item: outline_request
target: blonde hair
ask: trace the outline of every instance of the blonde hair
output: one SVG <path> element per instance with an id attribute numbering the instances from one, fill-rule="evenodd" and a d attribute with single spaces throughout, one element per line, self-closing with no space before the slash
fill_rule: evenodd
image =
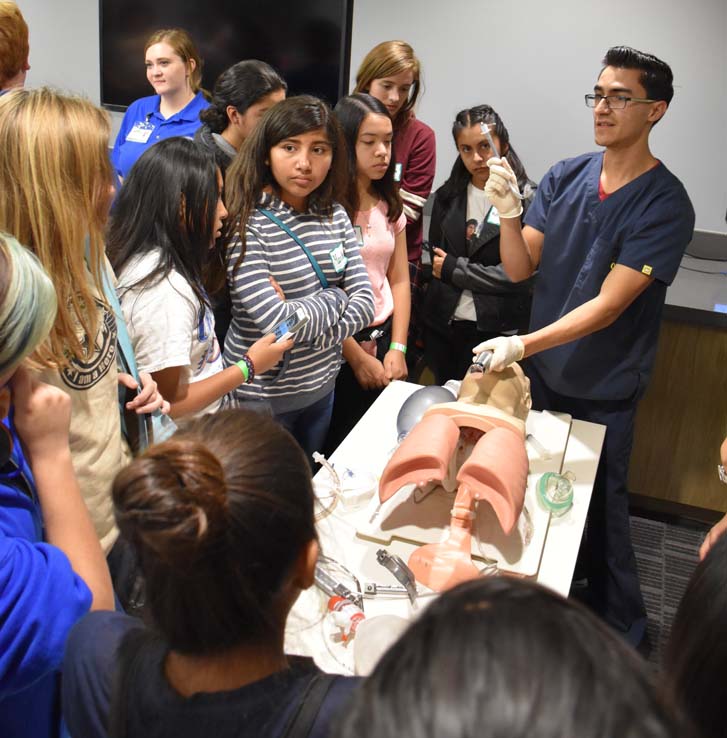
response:
<path id="1" fill-rule="evenodd" d="M 35 256 L 10 235 L 0 233 L 0 375 L 6 375 L 11 372 L 46 339 L 55 321 L 57 305 L 55 290 L 49 277 Z"/>
<path id="2" fill-rule="evenodd" d="M 407 120 L 414 108 L 420 91 L 420 63 L 412 48 L 407 42 L 399 40 L 392 40 L 380 43 L 368 52 L 361 64 L 356 75 L 356 85 L 352 94 L 363 93 L 369 93 L 371 84 L 375 80 L 393 76 L 410 70 L 413 75 L 413 84 L 409 98 L 397 114 L 394 125 L 398 125 Z"/>
<path id="3" fill-rule="evenodd" d="M 35 354 L 41 366 L 66 367 L 72 357 L 84 362 L 92 356 L 100 318 L 96 303 L 104 298 L 101 271 L 104 254 L 103 237 L 112 183 L 112 171 L 108 153 L 109 123 L 107 114 L 83 98 L 64 95 L 48 88 L 11 91 L 0 98 L 0 229 L 11 233 L 37 256 L 53 282 L 58 298 L 58 315 L 50 335 L 50 344 Z M 88 269 L 85 256 L 88 237 Z M 84 335 L 78 336 L 79 325 Z"/>
<path id="4" fill-rule="evenodd" d="M 189 70 L 189 80 L 191 89 L 195 94 L 201 90 L 203 62 L 190 35 L 186 30 L 178 28 L 162 29 L 156 31 L 148 38 L 144 48 L 145 54 L 152 45 L 163 42 L 169 44 L 177 55 L 181 58 Z M 190 69 L 190 61 L 194 61 L 194 68 Z"/>
<path id="5" fill-rule="evenodd" d="M 24 67 L 28 60 L 29 52 L 28 27 L 16 3 L 12 2 L 0 2 L 0 89 L 4 88 L 6 82 L 16 76 Z"/>

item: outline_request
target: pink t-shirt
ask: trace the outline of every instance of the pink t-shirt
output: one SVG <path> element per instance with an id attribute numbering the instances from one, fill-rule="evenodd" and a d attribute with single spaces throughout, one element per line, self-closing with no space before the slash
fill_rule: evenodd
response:
<path id="1" fill-rule="evenodd" d="M 406 216 L 402 213 L 396 223 L 392 224 L 387 218 L 388 206 L 384 200 L 380 200 L 374 208 L 357 212 L 354 221 L 360 239 L 362 239 L 361 254 L 373 289 L 375 313 L 371 326 L 381 324 L 393 313 L 394 306 L 393 297 L 387 275 L 390 262 L 394 252 L 396 235 L 406 228 Z"/>

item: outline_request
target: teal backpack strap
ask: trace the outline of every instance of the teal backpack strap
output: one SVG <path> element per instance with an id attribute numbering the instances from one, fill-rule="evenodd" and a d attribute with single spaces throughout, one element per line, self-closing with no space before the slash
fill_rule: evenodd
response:
<path id="1" fill-rule="evenodd" d="M 105 262 L 102 262 L 102 276 L 104 295 L 111 308 L 116 320 L 118 357 L 123 370 L 134 378 L 141 388 L 141 384 L 132 343 L 129 334 L 118 297 Z M 166 415 L 157 410 L 150 414 L 135 415 L 138 425 L 136 445 L 135 451 L 140 452 L 147 448 L 151 443 L 160 442 L 171 436 L 176 429 L 176 424 Z M 124 405 L 120 396 L 120 410 L 122 430 L 127 438 L 129 437 L 124 410 Z M 87 237 L 86 242 L 86 260 L 88 265 L 90 254 L 89 242 Z"/>
<path id="2" fill-rule="evenodd" d="M 259 207 L 259 211 L 288 234 L 302 249 L 312 266 L 323 288 L 328 288 L 329 284 L 320 266 L 315 258 L 308 248 L 298 236 L 270 211 Z"/>

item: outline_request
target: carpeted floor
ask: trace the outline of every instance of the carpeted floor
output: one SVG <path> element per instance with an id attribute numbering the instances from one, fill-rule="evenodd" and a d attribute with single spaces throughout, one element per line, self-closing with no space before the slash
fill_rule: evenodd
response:
<path id="1" fill-rule="evenodd" d="M 648 633 L 651 644 L 650 662 L 660 664 L 671 630 L 671 625 L 683 593 L 690 577 L 698 562 L 698 551 L 708 527 L 691 524 L 667 523 L 631 515 L 632 536 L 648 618 Z"/>

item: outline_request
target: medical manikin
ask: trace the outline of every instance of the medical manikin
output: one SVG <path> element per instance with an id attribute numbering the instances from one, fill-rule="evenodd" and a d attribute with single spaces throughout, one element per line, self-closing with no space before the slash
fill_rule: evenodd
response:
<path id="1" fill-rule="evenodd" d="M 441 591 L 480 574 L 471 557 L 471 537 L 477 502 L 485 501 L 491 505 L 505 534 L 510 533 L 522 512 L 528 473 L 528 458 L 525 445 L 525 423 L 531 404 L 529 381 L 517 363 L 500 372 L 484 373 L 475 366 L 462 381 L 456 401 L 439 403 L 429 406 L 398 447 L 383 472 L 379 487 L 379 498 L 383 503 L 405 485 L 414 484 L 421 488 L 432 482 L 440 484 L 447 492 L 456 492 L 447 538 L 442 543 L 421 545 L 411 556 L 408 563 L 418 581 L 436 591 Z"/>

